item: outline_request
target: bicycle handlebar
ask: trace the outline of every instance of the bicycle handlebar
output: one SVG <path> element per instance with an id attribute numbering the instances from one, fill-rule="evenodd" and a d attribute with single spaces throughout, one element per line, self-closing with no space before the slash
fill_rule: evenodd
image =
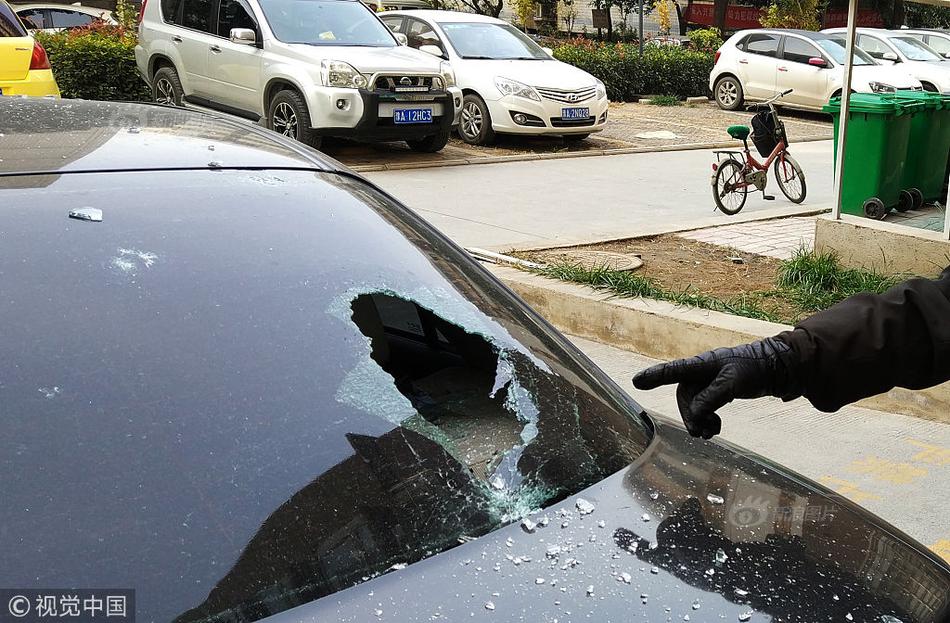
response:
<path id="1" fill-rule="evenodd" d="M 763 109 L 764 107 L 773 108 L 772 104 L 777 100 L 793 92 L 793 89 L 789 89 L 785 91 L 777 94 L 769 99 L 764 101 L 759 104 L 754 104 L 747 107 L 747 110 Z"/>

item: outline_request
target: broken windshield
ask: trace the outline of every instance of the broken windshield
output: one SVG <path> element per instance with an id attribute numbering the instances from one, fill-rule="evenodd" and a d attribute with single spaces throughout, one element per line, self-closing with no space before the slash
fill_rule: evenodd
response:
<path id="1" fill-rule="evenodd" d="M 412 214 L 362 183 L 343 177 L 299 171 L 216 171 L 110 173 L 108 186 L 97 175 L 76 174 L 0 190 L 3 204 L 31 206 L 3 228 L 11 261 L 3 263 L 7 292 L 0 305 L 9 334 L 0 347 L 6 365 L 0 457 L 6 462 L 0 540 L 7 564 L 0 572 L 0 583 L 11 586 L 134 586 L 141 620 L 256 620 L 376 577 L 485 534 L 601 480 L 637 458 L 650 439 L 637 407 L 481 269 Z M 102 222 L 81 222 L 67 216 L 76 207 L 102 209 Z"/>

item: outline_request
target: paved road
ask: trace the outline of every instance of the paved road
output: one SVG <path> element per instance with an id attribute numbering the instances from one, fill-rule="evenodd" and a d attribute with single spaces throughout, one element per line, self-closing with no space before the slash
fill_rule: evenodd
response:
<path id="1" fill-rule="evenodd" d="M 462 245 L 503 250 L 533 246 L 567 244 L 652 233 L 672 227 L 730 223 L 730 217 L 714 211 L 709 182 L 714 155 L 709 150 L 695 150 L 591 157 L 368 173 L 368 177 L 406 203 Z M 820 141 L 793 145 L 792 152 L 805 170 L 809 193 L 803 206 L 796 206 L 782 197 L 770 173 L 770 188 L 777 196 L 775 201 L 763 201 L 760 194 L 751 194 L 741 214 L 763 211 L 786 213 L 800 207 L 828 208 L 832 201 L 832 141 Z"/>
<path id="2" fill-rule="evenodd" d="M 724 420 L 722 437 L 752 450 L 819 482 L 869 509 L 929 547 L 950 561 L 950 499 L 945 495 L 950 474 L 950 425 L 848 406 L 833 414 L 820 413 L 803 400 L 784 403 L 778 399 L 764 398 L 733 403 L 719 411 Z M 633 374 L 657 361 L 633 353 L 573 336 L 571 340 L 643 406 L 662 414 L 677 417 L 674 390 L 668 387 L 648 392 L 634 390 L 630 381 Z"/>

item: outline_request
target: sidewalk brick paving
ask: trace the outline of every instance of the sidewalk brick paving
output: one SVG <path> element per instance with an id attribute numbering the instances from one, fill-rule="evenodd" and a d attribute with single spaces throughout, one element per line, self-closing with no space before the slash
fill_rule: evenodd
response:
<path id="1" fill-rule="evenodd" d="M 799 248 L 813 249 L 814 243 L 816 217 L 794 217 L 765 221 L 757 221 L 684 232 L 677 235 L 683 238 L 733 248 L 740 252 L 753 253 L 781 259 L 790 259 Z"/>

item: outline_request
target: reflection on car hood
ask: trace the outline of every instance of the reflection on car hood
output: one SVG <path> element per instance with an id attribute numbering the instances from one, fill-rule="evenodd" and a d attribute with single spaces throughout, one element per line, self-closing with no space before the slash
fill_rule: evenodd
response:
<path id="1" fill-rule="evenodd" d="M 339 60 L 350 64 L 361 73 L 370 74 L 381 72 L 394 72 L 410 74 L 439 73 L 441 60 L 431 55 L 406 46 L 386 47 L 339 46 L 291 44 L 290 48 L 303 59 L 313 62 L 318 69 L 321 60 L 328 59 Z"/>
<path id="2" fill-rule="evenodd" d="M 328 171 L 343 169 L 342 165 L 312 149 L 251 124 L 200 112 L 149 104 L 15 98 L 0 98 L 0 175 L 15 173 L 61 173 L 83 171 L 209 168 L 302 168 Z"/>
<path id="3" fill-rule="evenodd" d="M 513 525 L 402 570 L 273 617 L 269 621 L 449 620 L 600 621 L 785 621 L 938 622 L 950 615 L 950 567 L 905 535 L 845 499 L 736 446 L 689 438 L 680 426 L 658 420 L 655 440 L 635 464 L 576 496 L 531 517 L 533 524 Z"/>
<path id="4" fill-rule="evenodd" d="M 568 90 L 594 86 L 596 79 L 586 72 L 570 65 L 556 60 L 486 60 L 468 59 L 460 62 L 458 80 L 464 84 L 466 71 L 472 70 L 481 73 L 488 71 L 494 72 L 494 75 L 516 80 L 535 87 L 544 87 Z"/>

